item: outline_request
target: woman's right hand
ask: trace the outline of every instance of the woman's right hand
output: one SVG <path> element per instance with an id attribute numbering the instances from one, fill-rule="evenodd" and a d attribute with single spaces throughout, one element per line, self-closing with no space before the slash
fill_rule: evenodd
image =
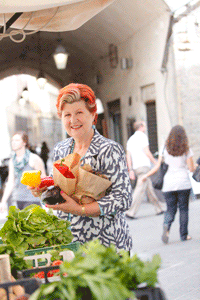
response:
<path id="1" fill-rule="evenodd" d="M 34 197 L 40 197 L 42 194 L 47 188 L 48 187 L 39 188 L 41 189 L 38 188 L 27 186 L 27 189 L 30 190 L 30 191 Z"/>
<path id="2" fill-rule="evenodd" d="M 130 170 L 129 171 L 129 176 L 131 180 L 135 180 L 136 179 L 134 171 L 132 169 Z"/>

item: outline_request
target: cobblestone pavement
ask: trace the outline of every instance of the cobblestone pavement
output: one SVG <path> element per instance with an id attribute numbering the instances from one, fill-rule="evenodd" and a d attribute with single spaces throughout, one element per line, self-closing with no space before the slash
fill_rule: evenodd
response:
<path id="1" fill-rule="evenodd" d="M 161 255 L 162 263 L 161 269 L 158 271 L 159 283 L 164 292 L 168 300 L 200 300 L 200 200 L 190 201 L 189 220 L 189 233 L 192 237 L 192 240 L 184 242 L 180 241 L 179 232 L 179 213 L 177 213 L 175 220 L 171 228 L 169 242 L 167 245 L 163 244 L 161 240 L 163 219 L 163 215 L 156 216 L 154 209 L 152 204 L 146 202 L 141 205 L 137 215 L 138 219 L 132 220 L 128 220 L 133 239 L 133 243 L 134 245 L 132 253 L 137 253 L 141 258 L 146 259 L 151 258 L 154 254 L 158 253 Z M 165 203 L 162 203 L 162 204 L 165 209 Z"/>

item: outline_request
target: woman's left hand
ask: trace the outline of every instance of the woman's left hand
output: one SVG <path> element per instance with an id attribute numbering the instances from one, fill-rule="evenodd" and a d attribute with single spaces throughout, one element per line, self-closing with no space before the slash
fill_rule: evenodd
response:
<path id="1" fill-rule="evenodd" d="M 75 215 L 81 215 L 82 210 L 81 205 L 80 205 L 72 198 L 62 191 L 61 190 L 61 195 L 65 201 L 65 202 L 54 205 L 45 204 L 45 207 L 50 208 L 52 208 L 54 210 L 60 210 L 66 213 L 71 213 Z"/>
<path id="2" fill-rule="evenodd" d="M 146 175 L 142 175 L 144 176 L 141 176 L 140 180 L 139 178 L 140 182 L 143 182 L 147 180 L 147 176 Z"/>

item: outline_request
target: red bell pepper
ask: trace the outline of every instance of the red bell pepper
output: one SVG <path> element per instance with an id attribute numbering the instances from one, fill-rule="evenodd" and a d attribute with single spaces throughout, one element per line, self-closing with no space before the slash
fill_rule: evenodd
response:
<path id="1" fill-rule="evenodd" d="M 52 177 L 48 176 L 47 176 L 43 178 L 41 178 L 41 182 L 38 188 L 48 187 L 54 185 L 54 181 Z"/>
<path id="2" fill-rule="evenodd" d="M 68 166 L 64 164 L 63 165 L 64 158 L 63 160 L 62 158 L 61 163 L 55 163 L 54 165 L 58 170 L 64 177 L 74 179 L 75 177 L 71 171 L 70 171 Z"/>

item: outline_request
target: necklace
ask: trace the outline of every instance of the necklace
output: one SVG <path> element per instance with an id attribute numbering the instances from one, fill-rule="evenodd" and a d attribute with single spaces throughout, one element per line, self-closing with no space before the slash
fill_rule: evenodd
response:
<path id="1" fill-rule="evenodd" d="M 70 150 L 70 154 L 72 154 L 74 150 L 75 145 L 75 141 L 74 139 Z"/>
<path id="2" fill-rule="evenodd" d="M 70 150 L 70 154 L 72 154 L 74 151 L 75 145 L 75 141 L 74 139 Z M 84 159 L 85 157 L 85 155 L 81 157 L 80 161 Z"/>

